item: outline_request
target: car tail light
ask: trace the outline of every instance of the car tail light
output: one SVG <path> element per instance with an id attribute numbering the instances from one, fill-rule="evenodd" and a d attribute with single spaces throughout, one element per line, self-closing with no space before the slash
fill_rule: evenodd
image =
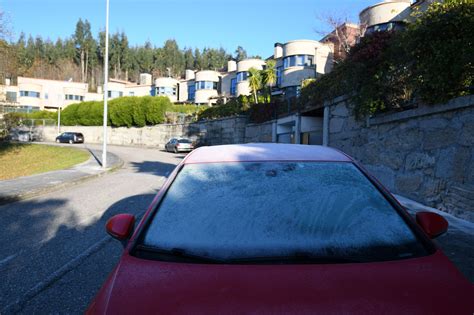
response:
<path id="1" fill-rule="evenodd" d="M 180 146 L 179 142 L 176 146 L 177 147 L 179 147 Z"/>

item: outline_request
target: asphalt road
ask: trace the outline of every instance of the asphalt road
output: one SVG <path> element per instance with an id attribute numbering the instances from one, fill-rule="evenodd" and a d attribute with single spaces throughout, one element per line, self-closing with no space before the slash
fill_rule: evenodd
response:
<path id="1" fill-rule="evenodd" d="M 35 198 L 10 204 L 0 207 L 0 237 L 2 241 L 0 247 L 0 314 L 17 313 L 83 313 L 107 276 L 117 262 L 122 249 L 120 243 L 107 236 L 104 227 L 106 220 L 115 214 L 125 212 L 141 216 L 145 211 L 167 176 L 181 160 L 185 154 L 172 154 L 155 149 L 116 147 L 109 147 L 110 151 L 124 159 L 124 167 L 114 173 L 82 183 L 64 190 L 51 193 Z"/>
<path id="2" fill-rule="evenodd" d="M 0 207 L 0 280 L 0 314 L 20 313 L 29 314 L 66 314 L 83 313 L 109 273 L 118 261 L 122 248 L 120 243 L 107 236 L 104 230 L 105 221 L 115 214 L 125 212 L 141 216 L 144 212 L 168 175 L 185 154 L 172 154 L 153 149 L 117 147 L 109 147 L 110 151 L 121 157 L 125 163 L 123 168 L 115 172 L 66 189 L 31 199 L 6 205 Z M 439 242 L 447 255 L 454 261 L 464 274 L 474 281 L 474 225 L 454 222 L 453 227 L 446 235 L 440 237 Z"/>

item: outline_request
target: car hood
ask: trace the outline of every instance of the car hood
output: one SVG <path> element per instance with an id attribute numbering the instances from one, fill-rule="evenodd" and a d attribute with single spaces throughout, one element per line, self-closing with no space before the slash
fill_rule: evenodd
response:
<path id="1" fill-rule="evenodd" d="M 474 309 L 474 287 L 458 271 L 440 251 L 426 257 L 398 261 L 371 263 L 321 265 L 219 265 L 172 263 L 139 259 L 125 254 L 89 309 L 90 313 L 102 313 L 207 314 L 260 314 L 264 313 L 279 314 L 295 313 L 300 314 L 338 314 L 342 313 L 359 314 L 384 314 L 388 313 L 401 314 L 471 314 Z"/>

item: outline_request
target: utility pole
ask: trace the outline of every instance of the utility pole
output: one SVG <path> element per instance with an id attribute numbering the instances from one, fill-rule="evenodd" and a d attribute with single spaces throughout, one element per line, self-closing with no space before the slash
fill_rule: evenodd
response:
<path id="1" fill-rule="evenodd" d="M 102 168 L 107 168 L 107 124 L 108 118 L 107 120 L 108 110 L 107 104 L 108 98 L 108 60 L 109 56 L 108 52 L 109 40 L 109 0 L 106 0 L 106 24 L 105 45 L 104 68 L 104 102 L 103 125 L 103 141 L 102 164 Z"/>

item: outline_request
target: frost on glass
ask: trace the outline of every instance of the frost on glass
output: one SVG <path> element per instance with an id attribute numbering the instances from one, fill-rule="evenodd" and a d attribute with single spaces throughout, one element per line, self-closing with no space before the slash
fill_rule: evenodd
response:
<path id="1" fill-rule="evenodd" d="M 176 248 L 192 254 L 219 259 L 240 259 L 258 257 L 280 257 L 300 254 L 329 257 L 358 257 L 363 260 L 395 258 L 409 256 L 420 246 L 411 231 L 392 207 L 369 181 L 351 163 L 283 163 L 267 162 L 263 163 L 233 163 L 191 164 L 184 167 L 170 188 L 158 210 L 144 238 L 144 245 L 170 250 Z"/>

